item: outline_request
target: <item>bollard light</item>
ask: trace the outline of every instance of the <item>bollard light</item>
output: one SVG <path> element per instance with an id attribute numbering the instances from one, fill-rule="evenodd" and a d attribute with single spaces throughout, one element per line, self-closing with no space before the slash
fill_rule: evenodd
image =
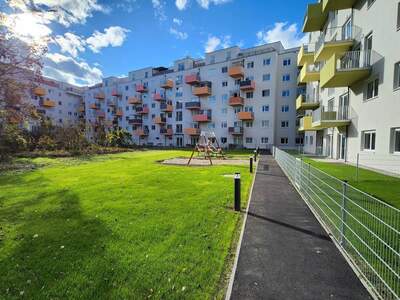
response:
<path id="1" fill-rule="evenodd" d="M 249 169 L 250 173 L 253 173 L 253 159 L 254 158 L 250 157 Z"/>
<path id="2" fill-rule="evenodd" d="M 241 209 L 241 191 L 240 193 L 241 178 L 240 173 L 235 173 L 234 180 L 234 207 L 235 211 L 240 211 Z"/>

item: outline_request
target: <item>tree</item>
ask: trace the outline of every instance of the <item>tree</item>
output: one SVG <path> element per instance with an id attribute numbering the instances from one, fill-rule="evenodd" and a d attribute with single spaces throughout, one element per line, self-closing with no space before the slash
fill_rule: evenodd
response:
<path id="1" fill-rule="evenodd" d="M 106 137 L 107 143 L 108 146 L 117 147 L 128 147 L 132 145 L 132 135 L 127 131 L 123 129 L 117 129 L 113 131 L 108 133 L 107 133 Z"/>

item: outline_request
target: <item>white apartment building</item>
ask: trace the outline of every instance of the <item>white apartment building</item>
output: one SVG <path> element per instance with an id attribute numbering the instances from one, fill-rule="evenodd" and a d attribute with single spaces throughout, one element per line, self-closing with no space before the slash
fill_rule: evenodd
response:
<path id="1" fill-rule="evenodd" d="M 30 94 L 29 102 L 36 107 L 37 112 L 47 119 L 52 121 L 53 125 L 63 126 L 64 125 L 76 125 L 80 121 L 84 121 L 85 115 L 83 94 L 84 96 L 84 88 L 77 87 L 73 85 L 46 78 L 44 78 L 37 83 L 37 87 Z M 29 125 L 35 125 L 34 123 Z"/>
<path id="2" fill-rule="evenodd" d="M 273 144 L 283 147 L 292 148 L 303 143 L 301 134 L 297 135 L 295 101 L 297 94 L 297 67 L 296 63 L 298 48 L 284 49 L 280 41 L 248 49 L 233 47 L 204 54 L 206 58 L 198 60 L 188 57 L 175 61 L 172 67 L 151 67 L 133 71 L 125 78 L 107 77 L 102 82 L 85 90 L 86 115 L 88 135 L 91 139 L 96 131 L 103 127 L 107 128 L 118 127 L 127 130 L 133 134 L 133 140 L 136 144 L 145 145 L 182 147 L 195 144 L 201 132 L 214 133 L 221 147 L 268 148 Z"/>
<path id="3" fill-rule="evenodd" d="M 298 80 L 300 85 L 306 85 L 305 91 L 296 100 L 296 107 L 300 121 L 300 131 L 304 132 L 304 152 L 321 155 L 334 159 L 355 163 L 359 160 L 359 164 L 400 174 L 400 2 L 396 0 L 348 0 L 344 1 L 325 0 L 308 5 L 302 31 L 309 33 L 309 43 L 300 48 L 298 59 L 298 64 L 301 69 Z"/>

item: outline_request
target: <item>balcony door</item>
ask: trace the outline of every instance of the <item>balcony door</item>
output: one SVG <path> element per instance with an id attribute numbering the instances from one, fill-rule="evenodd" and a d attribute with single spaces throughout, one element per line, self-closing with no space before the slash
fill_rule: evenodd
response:
<path id="1" fill-rule="evenodd" d="M 371 53 L 373 45 L 373 39 L 372 32 L 365 37 L 364 45 L 365 59 L 364 66 L 366 66 L 370 65 L 371 57 Z"/>
<path id="2" fill-rule="evenodd" d="M 349 116 L 349 112 L 348 114 L 349 108 L 349 96 L 347 93 L 341 96 L 340 96 L 339 100 L 338 115 L 338 119 L 341 120 L 348 120 Z"/>
<path id="3" fill-rule="evenodd" d="M 177 137 L 176 139 L 176 143 L 177 147 L 183 147 L 183 138 L 181 137 Z"/>
<path id="4" fill-rule="evenodd" d="M 342 160 L 346 160 L 346 155 L 347 143 L 347 139 L 345 135 L 340 133 L 338 135 L 338 146 L 337 159 Z"/>

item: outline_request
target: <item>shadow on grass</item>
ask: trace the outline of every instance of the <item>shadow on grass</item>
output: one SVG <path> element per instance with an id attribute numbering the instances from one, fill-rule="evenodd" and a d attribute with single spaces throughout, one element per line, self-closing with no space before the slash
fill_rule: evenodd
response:
<path id="1" fill-rule="evenodd" d="M 78 299 L 98 298 L 98 295 L 106 295 L 112 290 L 112 278 L 118 267 L 113 260 L 111 269 L 110 259 L 105 256 L 106 240 L 111 234 L 110 230 L 99 220 L 95 217 L 90 217 L 82 213 L 79 198 L 76 194 L 68 190 L 58 190 L 51 193 L 42 193 L 32 198 L 7 207 L 0 207 L 0 225 L 4 231 L 3 241 L 0 241 L 0 295 L 8 299 L 18 298 L 22 295 L 30 299 L 69 298 Z"/>

